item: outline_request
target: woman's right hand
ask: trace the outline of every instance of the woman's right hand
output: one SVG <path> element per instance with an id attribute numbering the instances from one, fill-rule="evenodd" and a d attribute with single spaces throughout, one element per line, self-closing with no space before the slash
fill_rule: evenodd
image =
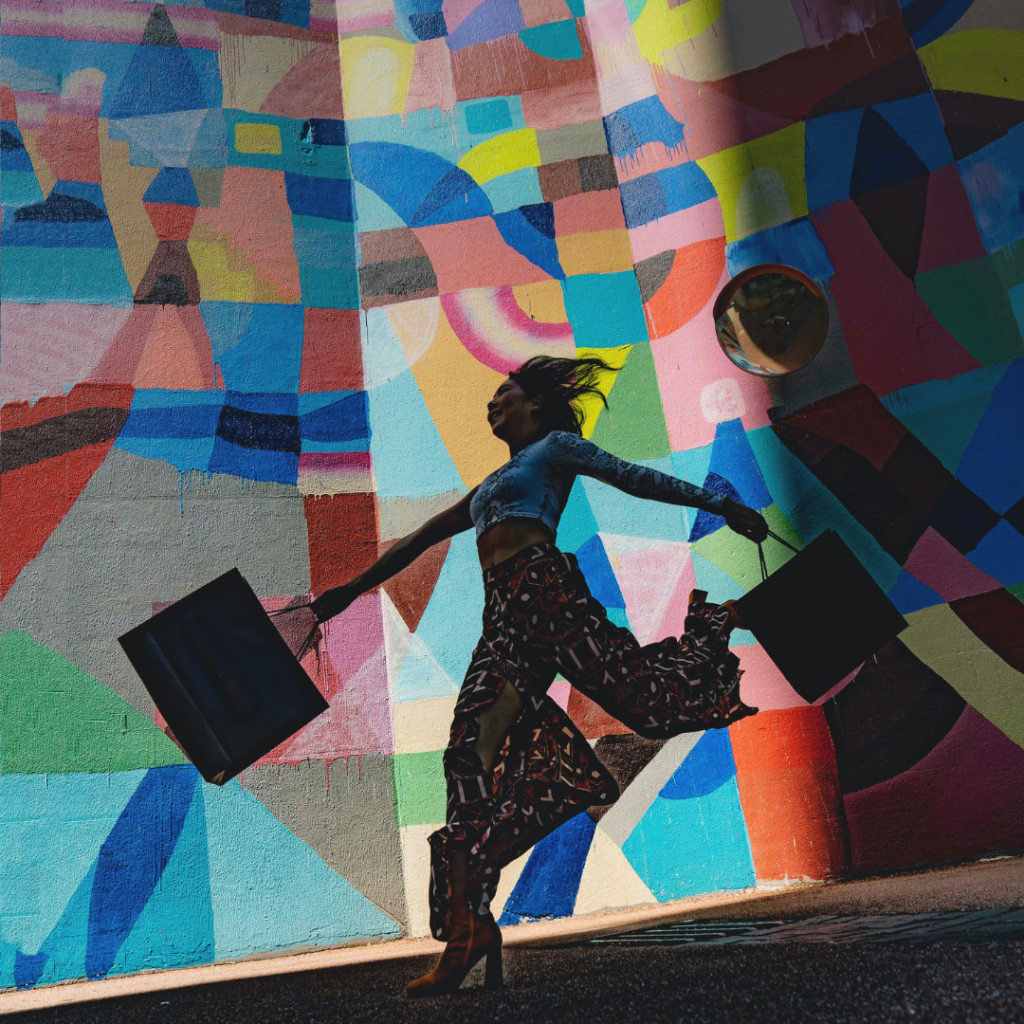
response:
<path id="1" fill-rule="evenodd" d="M 722 514 L 729 528 L 743 536 L 757 543 L 764 541 L 768 533 L 768 525 L 763 516 L 755 510 L 727 498 Z"/>

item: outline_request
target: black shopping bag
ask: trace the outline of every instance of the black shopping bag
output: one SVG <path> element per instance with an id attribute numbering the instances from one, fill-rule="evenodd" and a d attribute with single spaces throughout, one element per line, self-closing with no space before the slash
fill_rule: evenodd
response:
<path id="1" fill-rule="evenodd" d="M 812 703 L 907 627 L 907 622 L 836 532 L 828 529 L 768 577 L 763 552 L 759 549 L 763 581 L 735 603 L 744 622 L 791 685 L 804 698 Z M 769 530 L 770 536 L 794 550 L 791 546 Z"/>
<path id="2" fill-rule="evenodd" d="M 329 706 L 290 650 L 240 572 L 236 568 L 205 585 L 120 637 L 119 641 L 182 748 L 206 780 L 220 786 L 297 731 Z"/>

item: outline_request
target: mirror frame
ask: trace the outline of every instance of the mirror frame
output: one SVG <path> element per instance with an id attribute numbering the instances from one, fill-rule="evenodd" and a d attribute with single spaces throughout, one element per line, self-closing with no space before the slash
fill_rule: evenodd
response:
<path id="1" fill-rule="evenodd" d="M 716 338 L 724 354 L 732 365 L 751 375 L 767 380 L 777 379 L 790 376 L 807 368 L 820 353 L 827 339 L 831 324 L 828 303 L 823 290 L 814 280 L 798 269 L 784 264 L 768 263 L 753 266 L 739 273 L 724 286 L 715 301 L 713 308 L 713 319 Z M 770 273 L 784 274 L 800 282 L 816 297 L 824 301 L 825 311 L 825 327 L 824 336 L 813 356 L 803 365 L 787 371 L 778 373 L 760 374 L 745 369 L 734 361 L 730 356 L 718 334 L 718 321 L 736 293 L 743 285 L 752 279 Z"/>

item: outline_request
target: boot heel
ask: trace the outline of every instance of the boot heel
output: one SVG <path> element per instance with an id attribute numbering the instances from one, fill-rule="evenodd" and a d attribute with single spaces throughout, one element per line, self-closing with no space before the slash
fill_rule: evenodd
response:
<path id="1" fill-rule="evenodd" d="M 488 990 L 495 990 L 504 988 L 502 960 L 502 947 L 500 939 L 488 949 L 485 970 L 484 988 Z"/>

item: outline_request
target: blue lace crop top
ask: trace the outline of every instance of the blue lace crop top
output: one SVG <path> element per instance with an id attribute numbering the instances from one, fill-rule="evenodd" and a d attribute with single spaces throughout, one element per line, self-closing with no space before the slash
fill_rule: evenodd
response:
<path id="1" fill-rule="evenodd" d="M 480 484 L 470 503 L 470 514 L 478 537 L 501 521 L 511 518 L 537 518 L 555 532 L 577 475 L 588 476 L 605 482 L 628 494 L 671 504 L 690 506 L 719 513 L 727 496 L 712 492 L 647 467 L 627 462 L 604 451 L 578 435 L 561 431 L 552 431 L 543 438 L 523 449 Z"/>

